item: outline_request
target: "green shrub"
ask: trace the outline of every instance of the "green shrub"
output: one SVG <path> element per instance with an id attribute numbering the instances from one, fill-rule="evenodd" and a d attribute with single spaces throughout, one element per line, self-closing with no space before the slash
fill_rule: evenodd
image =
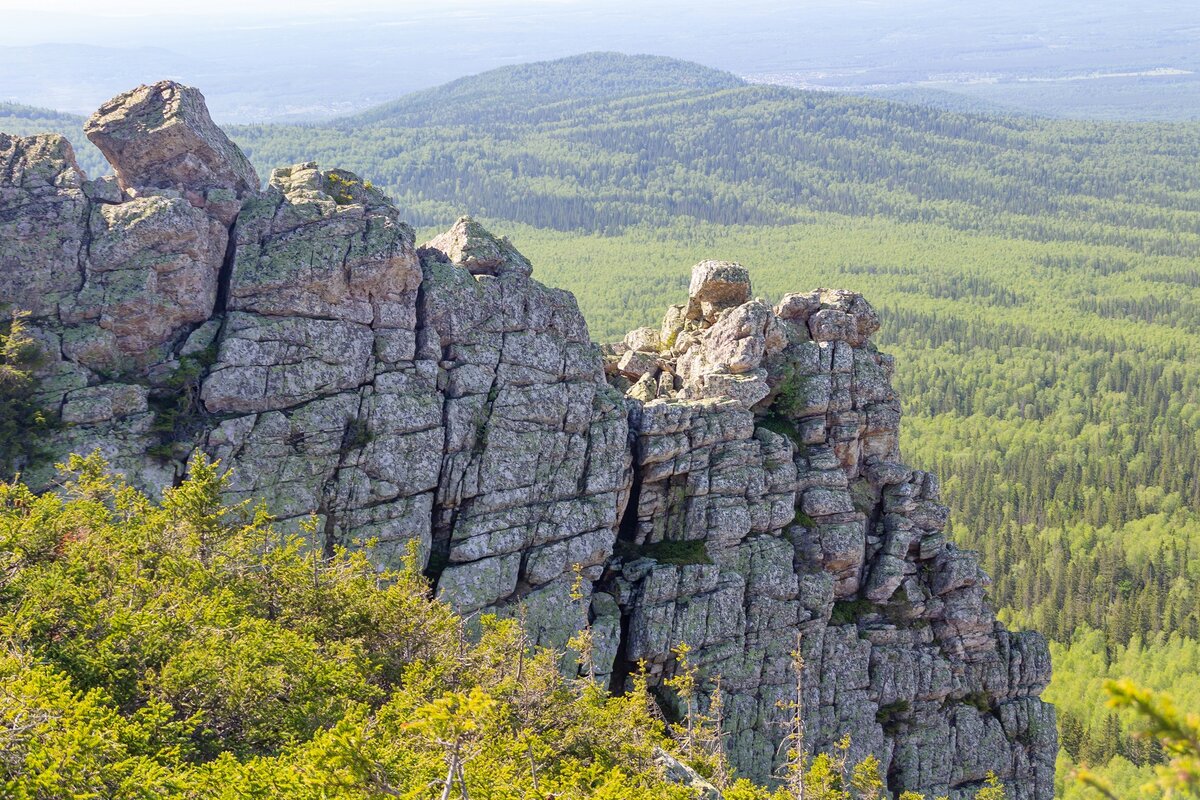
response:
<path id="1" fill-rule="evenodd" d="M 850 492 L 853 505 L 856 511 L 869 515 L 875 506 L 878 500 L 877 496 L 869 481 L 865 479 L 860 479 L 853 482 L 850 486 Z"/>
<path id="2" fill-rule="evenodd" d="M 47 432 L 57 426 L 58 420 L 36 402 L 35 395 L 38 387 L 35 372 L 43 358 L 36 341 L 27 334 L 24 323 L 28 315 L 17 311 L 0 328 L 0 479 L 11 479 L 16 473 L 45 456 L 39 442 Z"/>
<path id="3" fill-rule="evenodd" d="M 663 541 L 642 546 L 639 551 L 641 555 L 655 559 L 661 563 L 677 565 L 708 564 L 712 563 L 703 540 L 689 540 L 687 541 Z"/>
<path id="4" fill-rule="evenodd" d="M 982 713 L 986 713 L 991 711 L 991 702 L 986 692 L 978 691 L 969 694 L 963 698 L 963 702 L 974 707 Z"/>
<path id="5" fill-rule="evenodd" d="M 189 478 L 155 502 L 110 476 L 101 458 L 71 456 L 63 492 L 36 496 L 21 484 L 0 484 L 0 795 L 24 798 L 99 797 L 115 800 L 152 797 L 223 798 L 236 786 L 239 796 L 358 800 L 390 796 L 435 797 L 442 791 L 451 752 L 467 755 L 459 765 L 470 797 L 546 796 L 686 800 L 690 792 L 665 780 L 654 761 L 656 748 L 677 750 L 652 712 L 644 673 L 633 675 L 634 691 L 614 698 L 591 680 L 563 677 L 559 652 L 533 647 L 515 619 L 479 618 L 469 639 L 464 621 L 431 595 L 413 546 L 402 570 L 380 573 L 365 552 L 312 548 L 309 534 L 285 534 L 264 511 L 220 503 L 227 477 L 202 456 L 193 460 Z"/>
<path id="6" fill-rule="evenodd" d="M 793 523 L 809 529 L 812 529 L 817 525 L 814 519 L 799 508 L 797 508 L 795 512 Z"/>
<path id="7" fill-rule="evenodd" d="M 776 413 L 770 413 L 756 421 L 757 426 L 788 438 L 796 446 L 797 450 L 805 448 L 792 421 Z"/>
<path id="8" fill-rule="evenodd" d="M 146 449 L 149 455 L 166 460 L 178 457 L 185 457 L 191 449 L 191 440 L 197 433 L 202 425 L 205 415 L 200 399 L 201 384 L 209 369 L 217 361 L 217 345 L 213 343 L 196 354 L 182 357 L 177 368 L 150 392 L 149 404 L 153 415 L 151 430 L 159 440 Z"/>
<path id="9" fill-rule="evenodd" d="M 876 720 L 887 734 L 894 735 L 900 730 L 904 716 L 910 711 L 910 703 L 906 700 L 899 700 L 880 707 L 876 713 Z"/>
<path id="10" fill-rule="evenodd" d="M 363 448 L 373 440 L 374 436 L 366 419 L 354 418 L 347 421 L 343 434 L 341 449 L 342 454 L 350 451 Z"/>
<path id="11" fill-rule="evenodd" d="M 855 623 L 864 616 L 877 610 L 876 606 L 867 599 L 857 598 L 836 601 L 831 612 L 830 625 L 843 625 Z"/>

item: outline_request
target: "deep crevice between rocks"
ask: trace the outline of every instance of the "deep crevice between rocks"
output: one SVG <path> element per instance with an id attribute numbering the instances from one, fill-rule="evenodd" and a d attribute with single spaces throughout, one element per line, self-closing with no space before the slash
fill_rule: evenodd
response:
<path id="1" fill-rule="evenodd" d="M 631 619 L 627 609 L 622 607 L 620 616 L 618 645 L 613 663 L 609 687 L 610 694 L 615 695 L 624 694 L 630 676 L 634 673 L 636 666 L 628 657 L 628 644 L 630 636 Z"/>
<path id="2" fill-rule="evenodd" d="M 618 523 L 616 545 L 628 547 L 636 543 L 638 524 L 638 514 L 642 481 L 638 458 L 638 445 L 631 426 L 631 432 L 628 447 L 632 457 L 631 470 L 630 492 Z M 617 598 L 620 611 L 619 634 L 618 644 L 613 662 L 609 689 L 612 694 L 623 694 L 630 676 L 638 666 L 629 659 L 628 650 L 631 622 L 629 608 L 620 605 L 620 591 L 610 592 Z M 610 576 L 606 576 L 609 583 L 615 583 L 616 575 Z M 602 591 L 594 586 L 593 592 Z"/>
<path id="3" fill-rule="evenodd" d="M 217 293 L 213 310 L 209 317 L 211 318 L 226 312 L 231 289 L 232 273 L 236 258 L 237 244 L 237 223 L 241 212 L 238 212 L 228 226 L 228 235 L 225 253 L 218 275 Z"/>
<path id="4" fill-rule="evenodd" d="M 617 543 L 636 544 L 638 528 L 638 512 L 642 482 L 640 472 L 637 466 L 635 452 L 635 461 L 632 472 L 631 484 L 629 496 L 624 510 L 619 521 L 617 535 Z"/>
<path id="5" fill-rule="evenodd" d="M 887 770 L 885 778 L 888 794 L 893 797 L 898 797 L 904 792 L 906 788 L 901 779 L 898 760 L 894 756 L 890 761 Z"/>
<path id="6" fill-rule="evenodd" d="M 457 507 L 442 508 L 437 500 L 441 491 L 446 463 L 445 445 L 443 439 L 443 451 L 436 484 L 432 489 L 434 496 L 431 503 L 430 522 L 430 547 L 423 573 L 430 584 L 431 592 L 436 595 L 441 577 L 448 565 L 451 543 L 451 534 L 454 528 L 458 513 Z M 425 281 L 427 276 L 420 249 L 417 254 L 422 263 L 422 279 L 416 289 L 414 334 L 417 342 L 416 358 L 420 360 L 424 337 L 438 334 L 428 328 Z M 444 437 L 448 425 L 446 396 L 441 394 L 441 422 Z M 444 360 L 447 353 L 442 354 Z"/>

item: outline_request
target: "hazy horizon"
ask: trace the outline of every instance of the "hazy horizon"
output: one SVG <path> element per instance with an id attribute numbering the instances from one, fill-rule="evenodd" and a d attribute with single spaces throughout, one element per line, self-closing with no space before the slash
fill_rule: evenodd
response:
<path id="1" fill-rule="evenodd" d="M 579 0 L 526 0 L 387 3 L 351 0 L 334 10 L 317 0 L 185 3 L 166 9 L 148 0 L 115 0 L 101 6 L 76 0 L 49 0 L 36 11 L 0 2 L 7 24 L 0 32 L 0 100 L 87 114 L 111 95 L 142 82 L 172 77 L 203 88 L 218 119 L 227 122 L 320 119 L 360 110 L 410 92 L 503 65 L 556 58 L 596 50 L 663 55 L 695 61 L 755 80 L 807 88 L 851 92 L 950 91 L 1013 110 L 1114 118 L 1200 118 L 1200 8 L 1177 0 L 1160 0 L 1134 8 L 1077 1 L 1046 9 L 1027 0 L 1003 5 L 932 0 L 862 0 L 850 3 L 749 0 L 740 4 L 663 2 L 644 5 L 626 0 L 601 4 Z"/>

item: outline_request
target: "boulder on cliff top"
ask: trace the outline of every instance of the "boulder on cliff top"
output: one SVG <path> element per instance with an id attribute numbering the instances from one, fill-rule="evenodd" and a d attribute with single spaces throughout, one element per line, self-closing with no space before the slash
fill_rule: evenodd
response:
<path id="1" fill-rule="evenodd" d="M 741 305 L 751 298 L 751 284 L 749 274 L 745 267 L 733 262 L 703 261 L 693 267 L 689 289 L 688 319 L 702 319 L 712 322 L 720 311 Z"/>
<path id="2" fill-rule="evenodd" d="M 229 189 L 239 195 L 259 189 L 260 181 L 252 165 L 242 152 L 211 119 L 200 90 L 171 81 L 160 81 L 119 95 L 103 105 L 85 124 L 85 134 L 102 152 L 112 165 L 123 189 L 177 189 L 202 195 L 206 190 Z"/>
<path id="3" fill-rule="evenodd" d="M 421 246 L 418 251 L 423 255 L 432 255 L 457 266 L 465 268 L 473 275 L 497 275 L 514 272 L 528 277 L 533 271 L 529 262 L 511 243 L 506 237 L 497 238 L 469 216 L 465 216 L 458 219 L 450 229 Z"/>
<path id="4" fill-rule="evenodd" d="M 785 295 L 776 307 L 776 314 L 782 319 L 808 328 L 815 341 L 845 341 L 856 347 L 863 345 L 880 327 L 878 315 L 860 293 L 838 289 L 818 289 L 808 293 L 790 293 Z"/>

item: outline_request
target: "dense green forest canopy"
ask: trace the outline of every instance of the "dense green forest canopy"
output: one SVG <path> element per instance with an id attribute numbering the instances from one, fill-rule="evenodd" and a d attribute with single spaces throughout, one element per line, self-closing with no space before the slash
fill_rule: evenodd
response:
<path id="1" fill-rule="evenodd" d="M 611 341 L 635 325 L 656 324 L 664 306 L 685 298 L 689 266 L 705 257 L 738 260 L 750 267 L 758 293 L 768 296 L 820 286 L 842 286 L 866 293 L 885 321 L 879 344 L 897 355 L 896 385 L 905 402 L 904 449 L 908 461 L 941 474 L 955 539 L 980 551 L 994 581 L 990 596 L 1008 622 L 1043 630 L 1052 640 L 1056 672 L 1048 697 L 1059 704 L 1063 773 L 1077 762 L 1101 767 L 1126 794 L 1142 782 L 1161 753 L 1132 739 L 1122 722 L 1099 702 L 1103 678 L 1126 675 L 1174 693 L 1183 706 L 1200 706 L 1200 373 L 1200 123 L 1107 123 L 990 115 L 742 83 L 703 67 L 595 55 L 492 72 L 415 95 L 353 118 L 321 126 L 239 126 L 231 131 L 265 177 L 272 166 L 313 159 L 360 172 L 393 195 L 404 216 L 431 234 L 469 211 L 510 235 L 534 263 L 536 278 L 575 291 L 596 339 Z M 79 121 L 0 106 L 0 130 L 78 132 Z"/>

